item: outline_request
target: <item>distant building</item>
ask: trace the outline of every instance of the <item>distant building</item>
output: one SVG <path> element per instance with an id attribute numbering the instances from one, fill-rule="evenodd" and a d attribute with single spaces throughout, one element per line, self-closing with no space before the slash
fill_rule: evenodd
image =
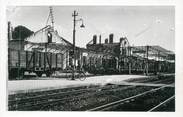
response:
<path id="1" fill-rule="evenodd" d="M 94 35 L 92 41 L 89 42 L 86 46 L 86 48 L 91 50 L 98 51 L 106 53 L 106 52 L 109 53 L 110 53 L 117 57 L 122 56 L 127 56 L 131 53 L 129 53 L 129 49 L 128 47 L 130 46 L 128 41 L 126 37 L 123 37 L 119 39 L 119 42 L 113 42 L 114 34 L 110 34 L 109 36 L 109 40 L 108 38 L 106 38 L 104 43 L 101 43 L 101 36 L 99 36 L 99 43 L 97 43 L 97 37 L 98 36 Z"/>
<path id="2" fill-rule="evenodd" d="M 97 41 L 97 37 L 98 36 L 94 35 L 92 40 L 86 45 L 87 49 L 104 53 L 109 53 L 115 58 L 117 62 L 116 67 L 117 68 L 120 70 L 128 72 L 130 75 L 134 68 L 137 71 L 144 71 L 147 75 L 151 68 L 152 69 L 156 72 L 160 71 L 166 68 L 162 67 L 165 63 L 167 67 L 168 66 L 167 63 L 171 64 L 171 65 L 174 70 L 175 62 L 175 54 L 171 51 L 165 49 L 161 47 L 156 45 L 154 46 L 148 46 L 150 45 L 144 46 L 131 46 L 126 37 L 121 37 L 119 40 L 119 42 L 113 42 L 113 38 L 114 36 L 115 35 L 111 34 L 109 36 L 109 40 L 107 37 L 104 42 L 105 43 L 101 43 L 101 36 L 99 36 L 99 42 Z M 160 62 L 161 60 L 161 64 Z"/>

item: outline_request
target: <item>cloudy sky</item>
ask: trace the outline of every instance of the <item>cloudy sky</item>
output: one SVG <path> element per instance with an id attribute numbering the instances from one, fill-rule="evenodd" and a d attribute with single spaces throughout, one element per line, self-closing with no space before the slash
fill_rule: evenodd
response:
<path id="1" fill-rule="evenodd" d="M 114 42 L 119 42 L 119 38 L 125 36 L 127 37 L 131 45 L 159 45 L 169 50 L 175 51 L 175 28 L 174 19 L 175 11 L 173 6 L 113 6 L 53 6 L 53 11 L 55 24 L 55 28 L 59 33 L 59 35 L 72 42 L 73 19 L 72 14 L 75 9 L 79 14 L 78 19 L 83 17 L 85 28 L 81 30 L 80 26 L 81 22 L 77 22 L 76 33 L 76 45 L 81 47 L 85 47 L 87 43 L 91 40 L 94 34 L 102 35 L 102 42 L 104 42 L 104 39 L 107 38 L 110 33 L 114 33 Z M 11 21 L 11 22 L 14 27 L 18 25 L 23 25 L 34 31 L 38 30 L 46 25 L 46 21 L 49 13 L 49 6 L 26 6 L 22 7 L 16 6 L 7 7 L 7 21 Z"/>

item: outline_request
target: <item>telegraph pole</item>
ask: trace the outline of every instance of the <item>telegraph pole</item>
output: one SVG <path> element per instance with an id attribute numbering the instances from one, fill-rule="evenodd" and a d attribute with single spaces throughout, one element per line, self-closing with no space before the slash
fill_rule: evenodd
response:
<path id="1" fill-rule="evenodd" d="M 73 57 L 74 63 L 72 73 L 72 80 L 75 80 L 75 73 L 74 75 L 76 67 L 76 62 L 75 49 L 75 38 L 76 28 L 75 30 L 76 26 L 76 16 L 78 16 L 78 14 L 75 10 L 74 13 L 71 15 L 74 17 L 73 20 Z"/>
<path id="2" fill-rule="evenodd" d="M 82 21 L 82 23 L 80 27 L 83 28 L 85 27 L 83 23 L 83 19 L 82 18 L 78 19 L 75 18 L 79 15 L 78 14 L 75 10 L 74 13 L 72 15 L 73 18 L 74 16 L 73 21 L 73 60 L 74 60 L 72 74 L 72 80 L 75 80 L 75 73 L 74 75 L 76 68 L 76 53 L 75 40 L 76 26 L 76 22 L 78 21 Z"/>

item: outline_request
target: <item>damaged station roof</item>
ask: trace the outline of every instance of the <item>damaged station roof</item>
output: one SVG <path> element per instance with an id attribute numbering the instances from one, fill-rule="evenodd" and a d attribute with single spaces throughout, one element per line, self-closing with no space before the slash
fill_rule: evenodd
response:
<path id="1" fill-rule="evenodd" d="M 134 55 L 138 55 L 145 58 L 151 59 L 160 61 L 164 61 L 166 60 L 170 62 L 175 62 L 175 56 L 174 52 L 167 50 L 157 45 L 151 45 L 153 46 L 148 45 L 146 46 L 135 46 L 131 47 L 132 49 L 132 54 Z M 147 52 L 148 50 L 148 54 Z"/>
<path id="2" fill-rule="evenodd" d="M 24 48 L 24 50 L 30 51 L 35 50 L 45 52 L 45 51 L 55 53 L 63 53 L 68 50 L 72 48 L 72 44 L 68 41 L 62 37 L 58 35 L 58 32 L 52 29 L 53 28 L 49 25 L 39 30 L 31 35 L 25 39 Z M 48 44 L 48 33 L 51 33 L 52 37 L 52 39 L 51 43 Z"/>

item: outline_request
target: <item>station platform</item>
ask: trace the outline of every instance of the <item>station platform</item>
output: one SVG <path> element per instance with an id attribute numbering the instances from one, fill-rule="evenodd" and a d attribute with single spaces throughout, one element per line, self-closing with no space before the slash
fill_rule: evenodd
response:
<path id="1" fill-rule="evenodd" d="M 96 76 L 88 77 L 83 81 L 78 80 L 80 79 L 73 80 L 69 80 L 65 78 L 51 78 L 53 77 L 47 78 L 40 78 L 36 80 L 24 80 L 8 81 L 8 93 L 9 95 L 14 94 L 21 93 L 32 92 L 41 91 L 57 89 L 65 88 L 76 87 L 82 86 L 97 85 L 104 85 L 108 83 L 122 83 L 122 81 L 129 79 L 140 78 L 144 78 L 148 76 L 138 75 L 106 75 L 104 76 Z"/>

